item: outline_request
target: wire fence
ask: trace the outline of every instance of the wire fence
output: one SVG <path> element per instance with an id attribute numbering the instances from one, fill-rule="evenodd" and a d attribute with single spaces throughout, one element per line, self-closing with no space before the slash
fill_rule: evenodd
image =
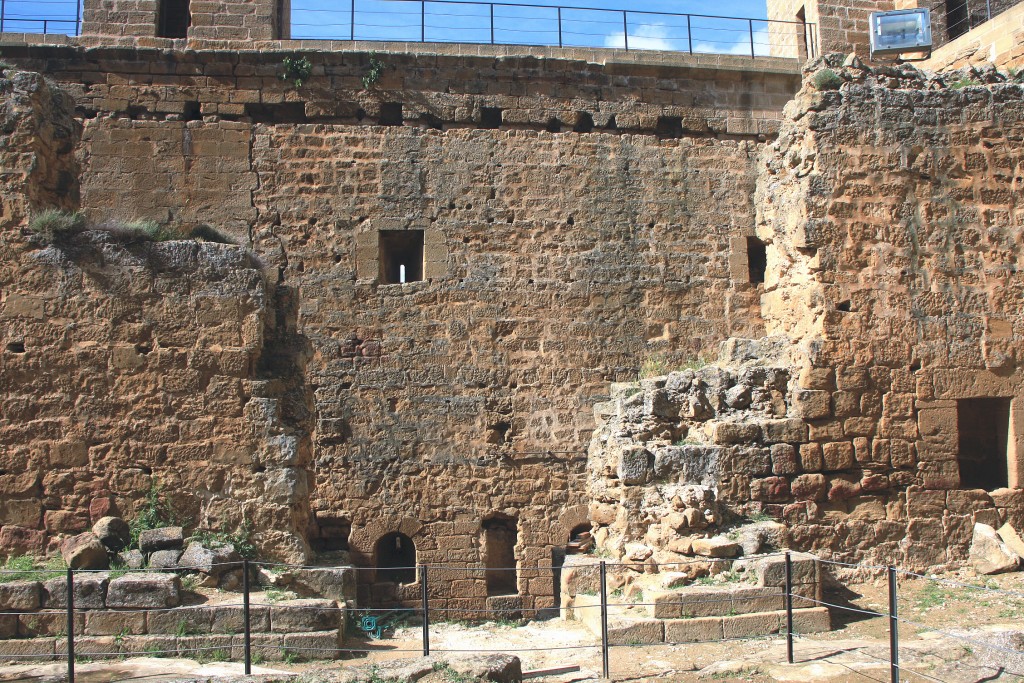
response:
<path id="1" fill-rule="evenodd" d="M 960 36 L 1013 6 L 1015 4 L 999 0 L 946 0 L 944 17 L 947 39 L 952 40 Z"/>
<path id="2" fill-rule="evenodd" d="M 352 0 L 330 3 L 319 0 L 292 0 L 288 28 L 282 30 L 282 38 L 301 39 L 591 47 L 733 55 L 753 57 L 770 56 L 800 58 L 813 57 L 816 41 L 814 24 L 756 18 L 514 3 L 466 2 L 459 0 Z M 0 32 L 80 35 L 82 22 L 82 0 L 0 0 Z"/>
<path id="3" fill-rule="evenodd" d="M 73 682 L 78 658 L 121 658 L 129 656 L 183 656 L 241 662 L 247 675 L 272 652 L 311 659 L 330 659 L 380 652 L 418 654 L 505 652 L 524 653 L 575 651 L 599 653 L 603 678 L 610 678 L 610 654 L 614 648 L 653 647 L 673 642 L 613 642 L 609 628 L 610 615 L 635 608 L 664 610 L 675 607 L 690 615 L 702 613 L 700 606 L 734 602 L 732 591 L 724 589 L 720 596 L 695 595 L 688 599 L 678 592 L 670 599 L 645 600 L 642 593 L 609 592 L 609 570 L 642 571 L 649 566 L 641 563 L 599 561 L 570 567 L 597 579 L 594 600 L 547 609 L 548 617 L 598 613 L 600 642 L 490 648 L 431 646 L 431 626 L 455 616 L 503 621 L 542 611 L 513 604 L 483 608 L 447 607 L 446 586 L 451 576 L 468 571 L 490 575 L 511 572 L 517 581 L 568 569 L 564 566 L 490 567 L 425 564 L 404 567 L 346 568 L 243 561 L 174 570 L 241 571 L 240 601 L 160 607 L 99 609 L 90 595 L 90 576 L 107 574 L 100 570 L 70 570 L 55 578 L 52 570 L 41 570 L 53 607 L 63 607 L 62 629 L 46 642 L 53 646 L 32 648 L 33 639 L 20 639 L 22 646 L 0 656 L 4 660 L 29 662 L 65 658 L 69 682 Z M 846 649 L 842 653 L 889 667 L 891 683 L 910 680 L 944 681 L 938 676 L 902 662 L 901 627 L 956 642 L 979 659 L 974 668 L 1024 677 L 1024 645 L 1011 633 L 1001 640 L 998 633 L 980 632 L 970 624 L 937 626 L 903 614 L 899 588 L 910 582 L 923 582 L 927 591 L 957 591 L 957 595 L 982 595 L 1005 605 L 1018 604 L 1024 612 L 1024 593 L 988 584 L 972 584 L 880 565 L 848 563 L 813 557 L 825 567 L 874 573 L 884 571 L 887 581 L 888 607 L 873 609 L 823 599 L 821 591 L 809 595 L 805 585 L 795 583 L 794 558 L 788 551 L 763 555 L 760 559 L 785 558 L 782 589 L 765 588 L 756 597 L 781 600 L 785 615 L 782 627 L 773 633 L 716 639 L 720 641 L 745 641 L 784 636 L 788 664 L 835 658 L 835 652 L 817 652 L 829 643 L 815 640 L 793 626 L 802 608 L 826 607 L 831 614 L 886 621 L 889 637 L 887 658 L 877 646 Z M 253 578 L 260 568 L 275 570 L 340 569 L 379 572 L 407 571 L 407 594 L 417 595 L 413 604 L 358 608 L 340 601 L 299 602 L 271 599 L 268 586 L 253 588 Z M 147 623 L 180 615 L 178 633 L 151 633 L 156 644 L 144 649 L 125 640 L 127 628 L 112 639 L 85 639 L 85 614 L 146 615 Z M 352 643 L 315 639 L 317 632 L 301 633 L 313 640 L 298 640 L 284 644 L 265 636 L 284 637 L 280 629 L 271 628 L 271 615 L 288 615 L 329 632 L 347 619 L 371 640 Z M 370 645 L 395 626 L 413 626 L 420 625 L 420 647 L 383 647 Z M 11 620 L 30 621 L 41 616 L 39 610 L 0 610 L 0 636 Z M 22 579 L 32 572 L 0 569 L 0 594 L 10 601 L 10 573 Z M 659 571 L 697 563 L 731 563 L 727 558 L 697 558 L 675 563 L 658 563 Z M 214 611 L 231 609 L 235 613 L 220 616 L 242 633 L 217 633 Z M 46 612 L 52 630 L 60 612 Z M 736 614 L 709 609 L 708 616 Z M 151 568 L 120 572 L 156 573 Z M 452 593 L 456 599 L 474 599 Z M 201 625 L 204 609 L 207 626 Z"/>
<path id="4" fill-rule="evenodd" d="M 0 33 L 4 32 L 79 35 L 81 26 L 82 12 L 82 0 L 0 0 Z"/>

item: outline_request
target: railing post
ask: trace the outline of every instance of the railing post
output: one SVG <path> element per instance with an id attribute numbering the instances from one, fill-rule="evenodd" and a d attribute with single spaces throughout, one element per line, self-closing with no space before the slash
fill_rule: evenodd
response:
<path id="1" fill-rule="evenodd" d="M 251 675 L 251 629 L 250 606 L 250 569 L 249 562 L 247 559 L 243 561 L 243 611 L 244 633 L 244 670 L 246 676 Z"/>
<path id="2" fill-rule="evenodd" d="M 66 576 L 66 583 L 67 597 L 66 601 L 67 611 L 66 623 L 67 641 L 67 665 L 68 679 L 69 683 L 74 683 L 75 677 L 75 633 L 74 614 L 75 610 L 74 605 L 74 585 L 73 570 L 68 568 Z"/>
<path id="3" fill-rule="evenodd" d="M 691 23 L 691 15 L 687 14 L 686 16 L 687 22 L 687 29 L 688 45 L 689 53 L 693 55 L 693 45 Z"/>
<path id="4" fill-rule="evenodd" d="M 4 26 L 5 10 L 6 0 L 0 0 L 0 33 L 4 32 Z"/>
<path id="5" fill-rule="evenodd" d="M 425 0 L 421 0 L 421 42 L 425 42 Z"/>
<path id="6" fill-rule="evenodd" d="M 81 28 L 83 8 L 83 0 L 79 0 L 76 3 L 76 12 L 75 35 L 77 36 L 81 34 Z"/>
<path id="7" fill-rule="evenodd" d="M 753 21 L 752 19 L 748 19 L 749 30 L 750 34 L 750 39 L 751 57 L 754 58 L 755 56 L 755 49 L 754 36 Z"/>
<path id="8" fill-rule="evenodd" d="M 625 50 L 629 51 L 628 38 L 628 25 L 627 12 L 623 11 L 624 42 Z"/>
<path id="9" fill-rule="evenodd" d="M 419 571 L 421 586 L 422 618 L 422 634 L 423 656 L 429 656 L 430 652 L 429 629 L 429 601 L 428 574 L 426 565 L 420 565 Z"/>
<path id="10" fill-rule="evenodd" d="M 787 660 L 790 665 L 794 663 L 793 633 L 792 564 L 791 553 L 788 550 L 785 554 L 785 599 L 786 613 L 787 635 Z"/>
<path id="11" fill-rule="evenodd" d="M 888 569 L 889 608 L 890 652 L 890 675 L 891 683 L 900 683 L 899 672 L 898 616 L 898 607 L 896 573 L 896 568 L 891 565 Z"/>
<path id="12" fill-rule="evenodd" d="M 351 0 L 350 9 L 350 19 L 351 25 L 350 38 L 353 42 L 355 39 L 355 0 Z"/>
<path id="13" fill-rule="evenodd" d="M 601 611 L 602 665 L 603 679 L 610 679 L 609 653 L 608 622 L 607 581 L 606 563 L 603 559 L 600 563 L 600 601 Z"/>
<path id="14" fill-rule="evenodd" d="M 558 31 L 559 47 L 563 47 L 562 24 L 562 16 L 561 11 L 562 9 L 560 5 L 557 9 Z"/>
<path id="15" fill-rule="evenodd" d="M 495 44 L 495 35 L 494 12 L 494 4 L 491 2 L 489 6 L 490 10 L 490 30 L 491 44 Z"/>

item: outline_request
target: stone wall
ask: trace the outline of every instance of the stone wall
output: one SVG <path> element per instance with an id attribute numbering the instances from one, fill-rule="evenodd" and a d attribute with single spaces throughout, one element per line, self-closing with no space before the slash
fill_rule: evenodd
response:
<path id="1" fill-rule="evenodd" d="M 621 553 L 625 543 L 640 542 L 685 553 L 685 538 L 712 535 L 745 516 L 766 513 L 788 524 L 791 546 L 840 559 L 927 569 L 964 563 L 975 522 L 1024 524 L 1022 477 L 1020 334 L 1019 278 L 1016 267 L 1020 212 L 1014 190 L 1021 154 L 1021 87 L 990 69 L 980 74 L 988 83 L 960 88 L 960 72 L 937 77 L 907 67 L 840 67 L 841 55 L 810 67 L 805 87 L 787 108 L 790 120 L 764 153 L 757 195 L 758 237 L 767 242 L 768 263 L 762 309 L 770 339 L 726 345 L 718 364 L 615 390 L 613 402 L 599 408 L 600 426 L 590 449 L 592 517 L 606 528 L 595 537 Z M 820 90 L 813 85 L 815 72 L 827 65 L 842 77 L 841 88 Z M 973 461 L 972 450 L 994 434 L 997 438 Z"/>
<path id="2" fill-rule="evenodd" d="M 167 482 L 202 520 L 220 521 L 222 489 L 210 490 L 212 473 L 221 456 L 246 465 L 212 478 L 245 502 L 256 528 L 302 528 L 316 549 L 325 551 L 349 547 L 355 562 L 366 567 L 383 562 L 377 543 L 388 534 L 400 532 L 415 544 L 417 561 L 482 568 L 430 583 L 449 605 L 479 608 L 483 601 L 529 610 L 557 601 L 553 571 L 573 528 L 588 524 L 583 485 L 584 448 L 594 424 L 589 407 L 607 393 L 607 382 L 634 377 L 643 362 L 677 362 L 699 355 L 726 335 L 759 335 L 758 289 L 745 270 L 745 236 L 753 234 L 752 200 L 759 129 L 732 123 L 734 111 L 780 107 L 789 76 L 720 73 L 665 67 L 618 68 L 520 58 L 511 60 L 382 55 L 388 66 L 379 84 L 363 90 L 366 55 L 314 55 L 314 78 L 300 90 L 280 80 L 280 55 L 231 55 L 228 75 L 208 56 L 46 48 L 9 55 L 31 65 L 47 65 L 74 94 L 84 128 L 80 150 L 83 209 L 92 220 L 151 218 L 183 225 L 212 224 L 255 248 L 277 282 L 258 309 L 230 308 L 212 315 L 227 328 L 259 313 L 267 334 L 251 342 L 249 376 L 232 375 L 231 394 L 238 401 L 212 405 L 209 427 L 168 434 L 167 452 L 188 454 L 207 468 L 165 461 L 179 471 Z M 518 596 L 487 596 L 483 551 L 483 521 L 508 519 L 515 529 Z M 380 231 L 423 231 L 426 280 L 397 286 L 381 283 L 378 246 Z M 195 318 L 186 286 L 175 286 L 175 320 L 185 369 L 201 349 L 210 317 Z M 418 587 L 365 571 L 361 580 L 361 602 L 418 600 Z M 262 547 L 302 553 L 301 542 L 258 536 Z M 379 126 L 383 103 L 401 102 L 400 124 Z M 483 108 L 502 109 L 498 129 L 485 128 Z M 266 416 L 271 425 L 256 438 L 242 427 Z M 232 439 L 229 456 L 208 440 Z M 181 389 L 202 390 L 207 375 Z M 172 395 L 168 418 L 181 411 Z"/>
<path id="3" fill-rule="evenodd" d="M 923 63 L 921 67 L 936 71 L 945 71 L 962 68 L 966 66 L 983 66 L 990 63 L 1001 69 L 1021 68 L 1024 63 L 1024 5 L 1017 5 L 955 40 L 946 42 L 933 52 L 929 60 Z"/>

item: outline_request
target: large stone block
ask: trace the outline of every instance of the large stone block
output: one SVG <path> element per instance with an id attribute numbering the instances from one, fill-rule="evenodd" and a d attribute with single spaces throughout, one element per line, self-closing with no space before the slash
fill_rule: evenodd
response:
<path id="1" fill-rule="evenodd" d="M 790 418 L 791 419 L 766 420 L 761 422 L 761 427 L 766 443 L 797 443 L 806 441 L 808 434 L 808 426 L 802 419 Z"/>
<path id="2" fill-rule="evenodd" d="M 1020 557 L 1006 546 L 1001 540 L 995 529 L 985 524 L 975 524 L 970 549 L 970 559 L 973 567 L 978 574 L 987 575 L 1017 570 L 1020 563 Z"/>
<path id="3" fill-rule="evenodd" d="M 657 619 L 613 619 L 608 626 L 608 640 L 610 645 L 628 645 L 660 643 L 664 641 L 664 621 Z"/>
<path id="4" fill-rule="evenodd" d="M 124 520 L 118 517 L 107 516 L 101 518 L 93 525 L 92 532 L 109 551 L 118 552 L 126 548 L 132 538 L 129 526 Z"/>
<path id="5" fill-rule="evenodd" d="M 85 613 L 85 634 L 98 636 L 111 635 L 138 635 L 146 633 L 146 613 L 131 611 L 92 610 Z"/>
<path id="6" fill-rule="evenodd" d="M 107 608 L 138 609 L 176 607 L 181 603 L 181 586 L 179 577 L 173 574 L 131 573 L 111 580 L 108 587 L 106 604 Z"/>
<path id="7" fill-rule="evenodd" d="M 150 553 L 161 550 L 176 549 L 181 549 L 183 546 L 183 531 L 181 527 L 166 527 L 162 528 L 145 530 L 140 533 L 139 542 L 139 547 L 143 553 Z"/>
<path id="8" fill-rule="evenodd" d="M 721 617 L 709 617 L 705 618 L 677 619 L 665 620 L 665 643 L 707 642 L 720 640 L 724 637 L 723 632 L 723 623 Z"/>
<path id="9" fill-rule="evenodd" d="M 102 609 L 105 605 L 105 600 L 108 584 L 108 575 L 104 573 L 88 573 L 74 573 L 74 601 L 76 609 Z M 53 578 L 42 583 L 42 606 L 47 609 L 67 608 L 67 584 L 65 578 Z"/>
<path id="10" fill-rule="evenodd" d="M 791 402 L 791 412 L 794 417 L 808 419 L 821 419 L 831 415 L 831 393 L 823 390 L 810 390 L 800 389 L 793 392 Z"/>
<path id="11" fill-rule="evenodd" d="M 42 599 L 40 581 L 15 581 L 6 583 L 0 583 L 0 611 L 27 611 L 39 609 Z"/>
<path id="12" fill-rule="evenodd" d="M 61 545 L 61 554 L 68 567 L 72 569 L 106 569 L 109 565 L 107 550 L 97 537 L 91 532 L 86 532 L 64 540 Z"/>
<path id="13" fill-rule="evenodd" d="M 339 631 L 336 629 L 327 631 L 296 633 L 286 633 L 283 637 L 283 648 L 285 652 L 290 652 L 299 659 L 306 661 L 335 659 L 340 656 L 341 640 Z"/>
<path id="14" fill-rule="evenodd" d="M 318 599 L 299 599 L 280 602 L 270 606 L 270 620 L 271 630 L 276 633 L 320 631 L 325 631 L 338 628 L 344 613 L 333 601 Z"/>
<path id="15" fill-rule="evenodd" d="M 727 639 L 746 638 L 766 635 L 778 632 L 783 628 L 783 619 L 784 613 L 776 612 L 730 616 L 723 617 L 723 637 Z"/>

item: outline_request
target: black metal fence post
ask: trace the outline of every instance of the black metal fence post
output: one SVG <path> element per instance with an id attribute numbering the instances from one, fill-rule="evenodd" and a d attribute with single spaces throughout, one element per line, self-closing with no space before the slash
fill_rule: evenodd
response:
<path id="1" fill-rule="evenodd" d="M 753 26 L 753 20 L 748 18 L 748 24 L 750 35 L 750 39 L 751 57 L 754 58 L 755 56 L 754 29 Z"/>
<path id="2" fill-rule="evenodd" d="M 425 42 L 425 0 L 421 0 L 421 42 Z"/>
<path id="3" fill-rule="evenodd" d="M 67 663 L 68 679 L 69 683 L 74 683 L 75 677 L 75 633 L 74 614 L 75 610 L 74 605 L 74 585 L 73 570 L 69 568 L 66 575 L 67 605 L 66 629 L 67 635 Z"/>
<path id="4" fill-rule="evenodd" d="M 787 660 L 789 664 L 794 664 L 793 629 L 793 615 L 792 572 L 792 563 L 791 554 L 788 550 L 785 554 L 785 599 L 787 634 Z"/>
<path id="5" fill-rule="evenodd" d="M 562 21 L 562 8 L 559 6 L 557 9 L 558 33 L 559 41 L 559 47 L 563 47 Z"/>
<path id="6" fill-rule="evenodd" d="M 691 17 L 688 13 L 686 16 L 687 22 L 687 27 L 688 49 L 690 54 L 693 54 L 693 44 L 691 22 Z"/>
<path id="7" fill-rule="evenodd" d="M 495 44 L 495 35 L 494 12 L 494 4 L 492 3 L 489 5 L 490 9 L 490 32 L 491 44 Z"/>
<path id="8" fill-rule="evenodd" d="M 351 0 L 350 9 L 350 20 L 351 24 L 350 33 L 350 38 L 353 42 L 355 39 L 355 0 Z"/>
<path id="9" fill-rule="evenodd" d="M 429 656 L 430 652 L 429 629 L 429 594 L 427 565 L 420 565 L 419 570 L 421 586 L 422 616 L 422 632 L 423 656 Z"/>
<path id="10" fill-rule="evenodd" d="M 245 675 L 251 675 L 251 630 L 250 607 L 250 568 L 248 560 L 243 560 L 243 611 L 244 633 L 244 667 Z"/>
<path id="11" fill-rule="evenodd" d="M 898 607 L 896 573 L 896 568 L 892 566 L 888 567 L 889 601 L 890 656 L 890 675 L 891 683 L 899 683 L 899 655 L 898 632 Z"/>
<path id="12" fill-rule="evenodd" d="M 602 658 L 602 663 L 603 679 L 610 679 L 609 653 L 608 620 L 607 581 L 606 562 L 602 560 L 600 563 L 600 594 L 601 616 Z"/>
<path id="13" fill-rule="evenodd" d="M 81 34 L 81 28 L 83 16 L 83 5 L 81 0 L 76 3 L 76 12 L 75 35 L 77 36 Z"/>
<path id="14" fill-rule="evenodd" d="M 628 25 L 627 12 L 623 10 L 624 43 L 625 50 L 629 51 L 628 38 Z"/>
<path id="15" fill-rule="evenodd" d="M 0 0 L 0 33 L 4 32 L 4 28 L 5 10 L 6 0 Z"/>

